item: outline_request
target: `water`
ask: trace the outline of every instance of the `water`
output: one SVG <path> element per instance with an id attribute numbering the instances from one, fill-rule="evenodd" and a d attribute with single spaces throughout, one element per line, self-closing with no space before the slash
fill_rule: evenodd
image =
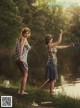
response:
<path id="1" fill-rule="evenodd" d="M 55 92 L 56 94 L 60 93 L 74 98 L 79 98 L 80 100 L 80 78 L 76 78 L 78 79 L 76 81 L 72 81 L 72 83 L 67 83 L 67 82 L 64 77 L 64 76 L 61 75 L 61 85 L 55 88 Z"/>

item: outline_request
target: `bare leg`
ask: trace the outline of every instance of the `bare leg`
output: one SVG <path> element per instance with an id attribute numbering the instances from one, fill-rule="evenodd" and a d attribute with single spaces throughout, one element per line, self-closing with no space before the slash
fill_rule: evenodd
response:
<path id="1" fill-rule="evenodd" d="M 21 86 L 18 92 L 18 94 L 22 94 L 21 95 L 25 92 L 24 91 L 26 85 L 28 74 L 27 70 L 26 72 L 25 70 L 21 79 Z"/>
<path id="2" fill-rule="evenodd" d="M 53 94 L 54 84 L 54 80 L 51 80 L 50 83 L 50 94 L 52 95 Z"/>

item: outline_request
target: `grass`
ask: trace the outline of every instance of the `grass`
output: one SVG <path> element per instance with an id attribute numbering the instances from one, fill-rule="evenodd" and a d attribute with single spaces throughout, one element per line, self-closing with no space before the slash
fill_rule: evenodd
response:
<path id="1" fill-rule="evenodd" d="M 21 96 L 17 95 L 18 88 L 20 84 L 18 83 L 20 82 L 15 82 L 15 83 L 12 81 L 10 81 L 11 83 L 10 87 L 8 88 L 3 87 L 2 83 L 4 79 L 5 78 L 0 78 L 1 82 L 0 80 L 0 96 L 6 95 L 10 95 L 13 96 L 13 108 L 36 108 L 34 107 L 39 108 L 46 108 L 44 107 L 49 108 L 80 108 L 80 100 L 78 99 L 74 99 L 70 97 L 63 95 L 59 94 L 55 95 L 52 97 L 50 96 L 48 91 L 44 90 L 38 91 L 36 91 L 36 88 L 30 85 L 27 85 L 27 86 L 26 90 L 29 94 Z M 32 105 L 33 101 L 39 105 L 41 107 L 37 107 Z M 40 104 L 43 102 L 47 102 L 45 101 L 49 102 L 53 102 L 52 103 Z"/>

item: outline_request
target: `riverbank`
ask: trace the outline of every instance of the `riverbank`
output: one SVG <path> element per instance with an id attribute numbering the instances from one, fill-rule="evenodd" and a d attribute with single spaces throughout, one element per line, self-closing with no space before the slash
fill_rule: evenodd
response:
<path id="1" fill-rule="evenodd" d="M 18 82 L 14 83 L 11 81 L 10 86 L 7 87 L 3 85 L 2 81 L 0 81 L 0 96 L 12 96 L 13 98 L 13 103 L 12 101 L 13 105 L 12 105 L 13 107 L 11 108 L 36 108 L 34 107 L 39 108 L 46 108 L 44 107 L 49 108 L 80 108 L 80 99 L 74 98 L 72 98 L 68 96 L 60 94 L 53 94 L 55 95 L 51 97 L 49 94 L 50 93 L 46 90 L 44 90 L 36 91 L 36 88 L 32 86 L 28 85 L 27 86 L 26 90 L 28 93 L 29 94 L 25 94 L 22 96 L 17 95 L 17 91 L 18 91 L 19 84 Z"/>

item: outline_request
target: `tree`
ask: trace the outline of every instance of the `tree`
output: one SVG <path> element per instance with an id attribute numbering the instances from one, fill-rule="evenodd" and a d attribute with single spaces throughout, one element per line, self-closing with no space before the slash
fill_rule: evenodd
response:
<path id="1" fill-rule="evenodd" d="M 71 12 L 72 14 L 71 25 L 70 29 L 73 34 L 74 34 L 76 39 L 79 40 L 80 40 L 80 6 L 75 6 L 77 7 L 72 7 Z"/>
<path id="2" fill-rule="evenodd" d="M 22 25 L 22 20 L 19 14 L 19 12 L 18 8 L 14 2 L 12 1 L 14 0 L 0 0 L 0 35 L 1 33 L 0 38 L 0 43 L 2 47 L 8 48 L 12 48 L 15 43 L 16 36 L 17 38 L 18 36 L 20 33 L 20 32 Z"/>

